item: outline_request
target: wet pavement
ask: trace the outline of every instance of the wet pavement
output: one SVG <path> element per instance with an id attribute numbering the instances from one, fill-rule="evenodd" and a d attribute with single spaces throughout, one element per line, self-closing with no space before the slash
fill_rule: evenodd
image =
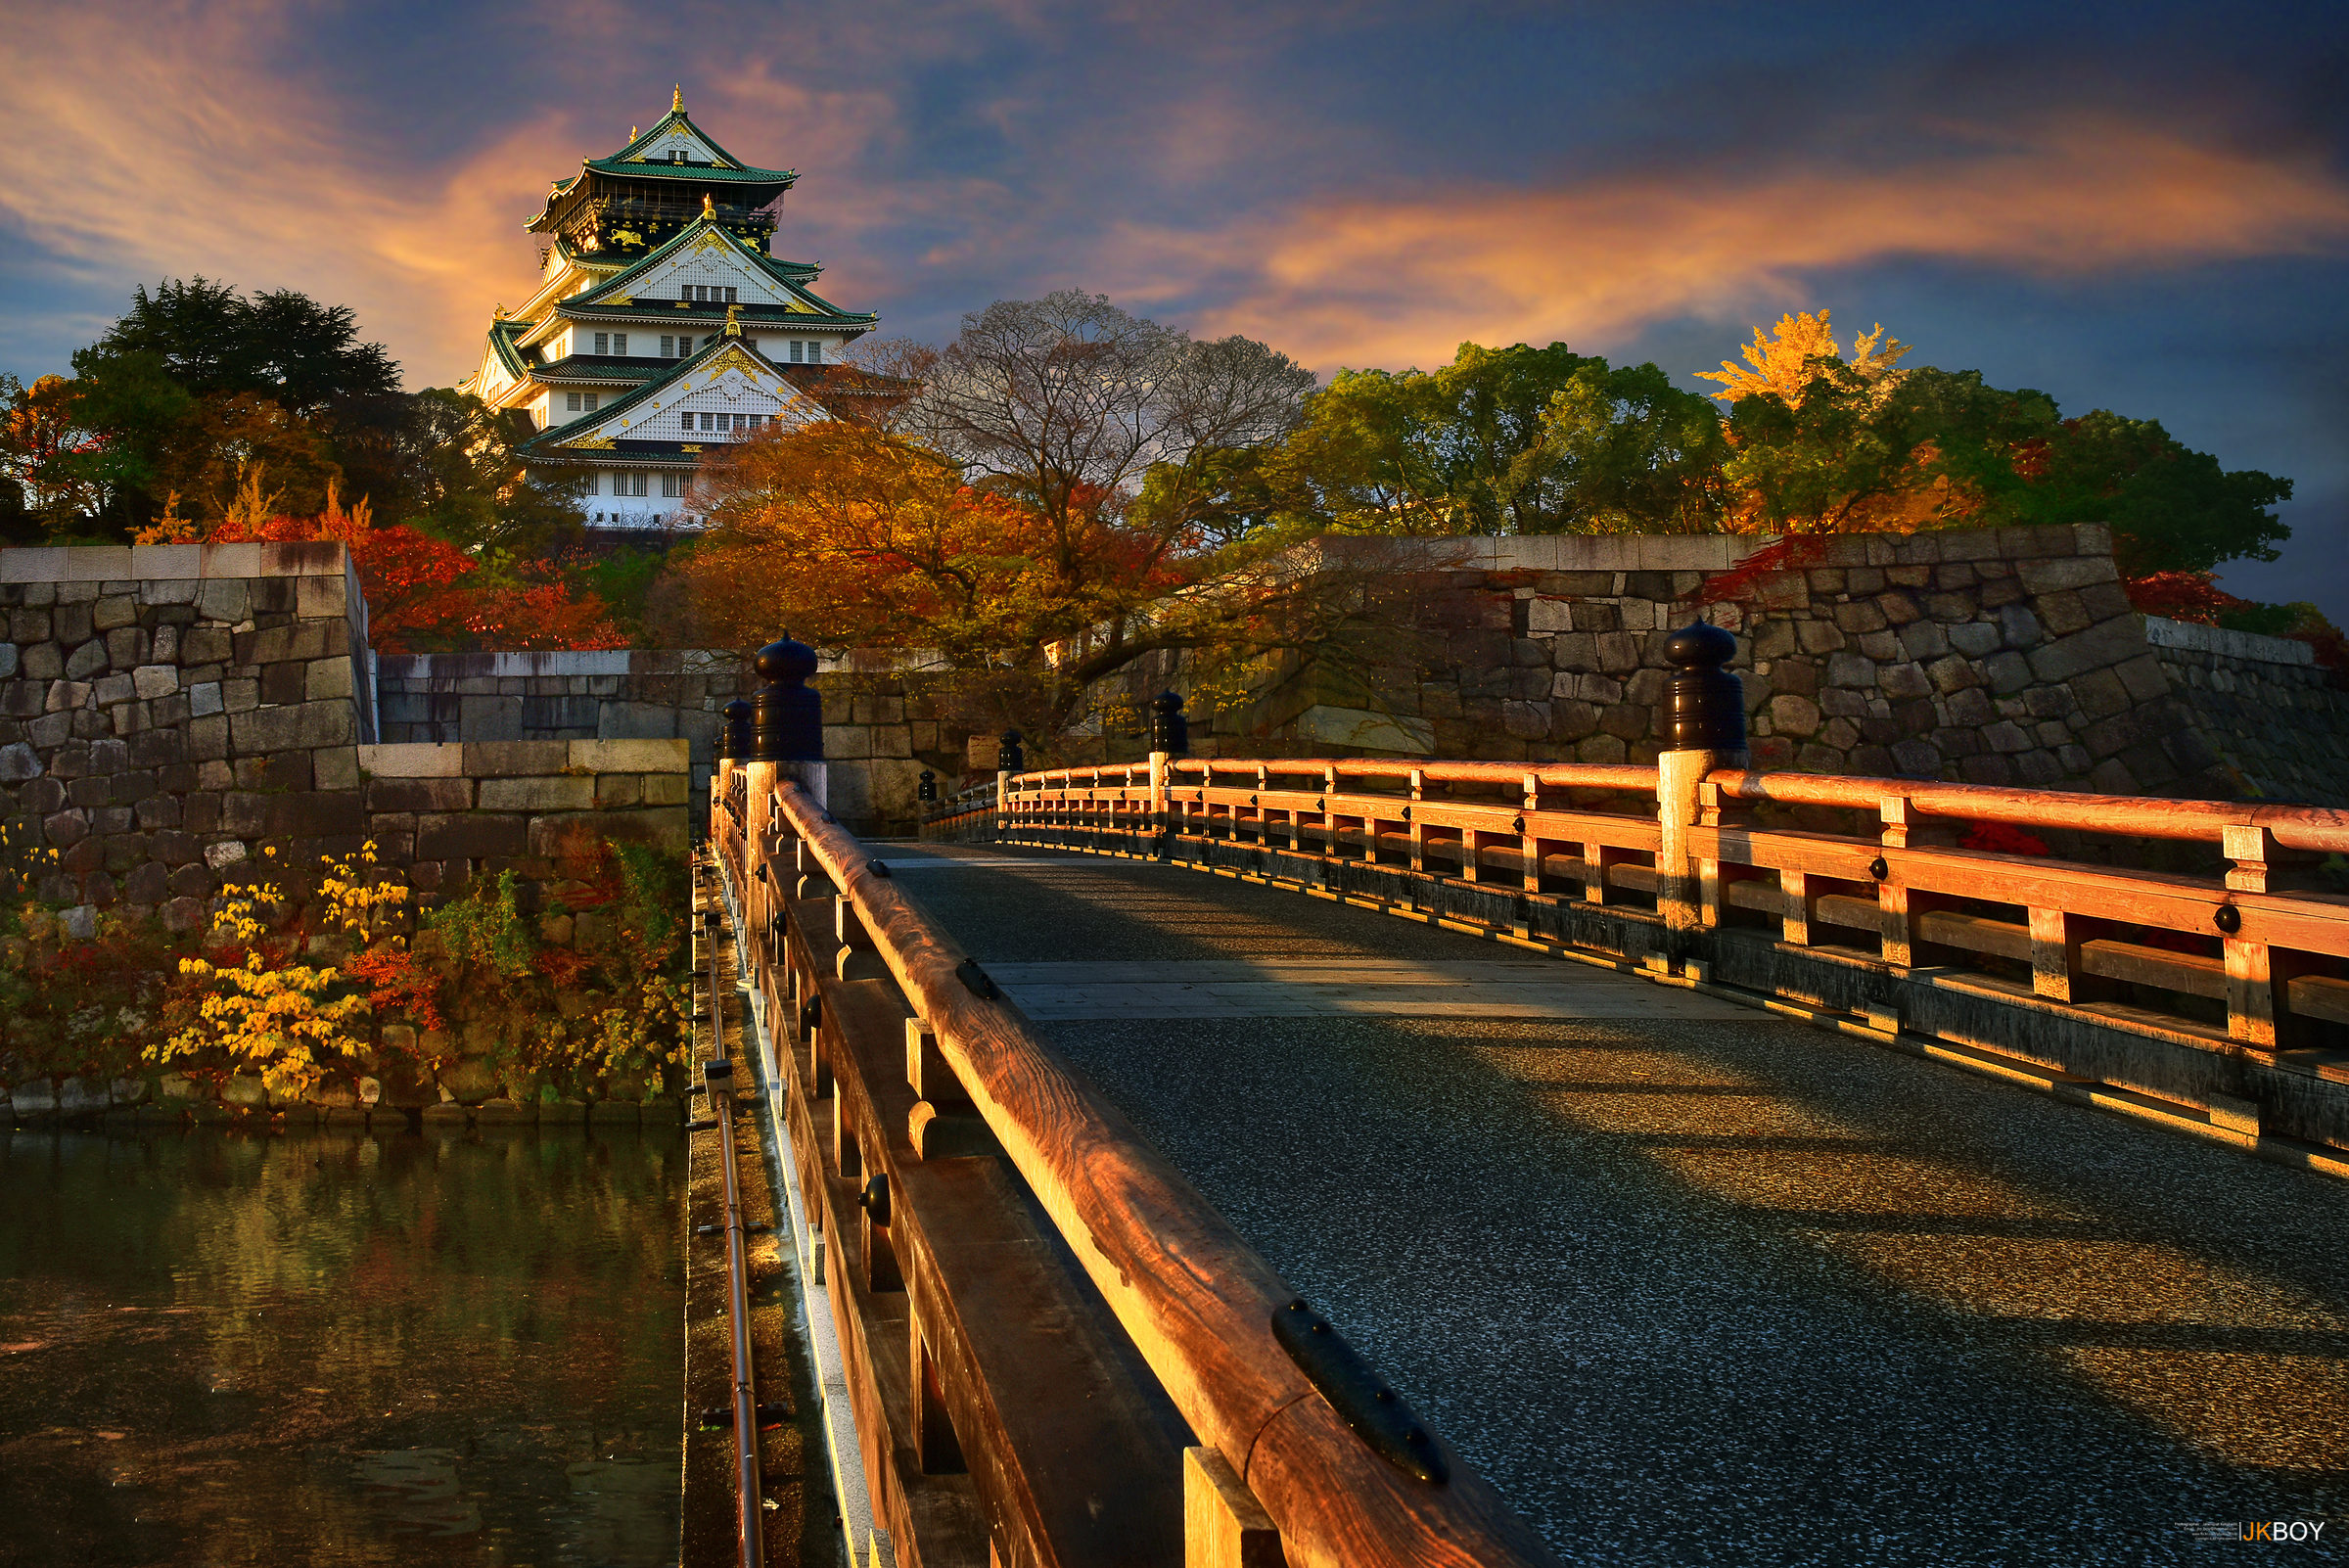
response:
<path id="1" fill-rule="evenodd" d="M 222 1130 L 48 1131 L 0 1130 L 0 1564 L 674 1564 L 678 1538 L 682 1283 L 678 1254 L 685 1143 L 675 1132 L 304 1133 L 252 1136 Z"/>
<path id="2" fill-rule="evenodd" d="M 2330 1558 L 2349 1515 L 2349 1185 L 1754 1011 L 1676 1015 L 1673 991 L 1587 966 L 1544 959 L 1563 984 L 1504 1016 L 1429 994 L 1427 978 L 1523 957 L 1462 934 L 1182 868 L 1041 852 L 891 844 L 884 853 L 909 890 L 1221 1210 L 1571 1561 L 1621 1563 L 2135 1563 L 2198 1561 L 2259 1521 L 2324 1521 L 2319 1544 L 2275 1549 Z M 1180 1004 L 1240 986 L 1329 988 L 1367 969 L 1406 982 L 1413 1009 L 1298 1007 L 1274 1018 Z M 1069 1005 L 1084 986 L 1112 988 L 1098 1006 Z"/>

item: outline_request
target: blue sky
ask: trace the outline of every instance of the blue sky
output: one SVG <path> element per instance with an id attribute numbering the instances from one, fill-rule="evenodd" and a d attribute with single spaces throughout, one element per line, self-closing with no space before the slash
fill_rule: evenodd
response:
<path id="1" fill-rule="evenodd" d="M 1201 333 L 1248 332 L 1320 368 L 1442 363 L 1460 340 L 1551 342 L 1667 368 L 1684 387 L 1784 309 L 1830 307 L 1845 332 L 1882 322 L 1925 362 L 2163 422 L 2188 444 L 2296 481 L 2283 560 L 2228 569 L 2226 586 L 2258 598 L 2313 598 L 2349 623 L 2349 185 L 2344 30 L 2320 7 L 1560 5 L 880 3 L 613 5 L 37 4 L 3 0 L 18 128 L 0 152 L 0 367 L 29 380 L 104 330 L 137 282 L 197 273 L 350 303 L 422 387 L 467 374 L 490 307 L 529 292 L 536 244 L 519 231 L 551 181 L 661 115 L 676 82 L 699 122 L 742 158 L 799 168 L 777 252 L 825 263 L 829 298 L 884 313 L 886 334 L 943 340 L 966 309 L 1075 285 Z"/>

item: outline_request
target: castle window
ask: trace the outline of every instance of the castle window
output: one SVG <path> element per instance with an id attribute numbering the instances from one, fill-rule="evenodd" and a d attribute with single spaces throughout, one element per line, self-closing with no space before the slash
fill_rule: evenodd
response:
<path id="1" fill-rule="evenodd" d="M 594 352 L 599 355 L 608 353 L 610 342 L 608 333 L 596 333 L 594 337 Z"/>
<path id="2" fill-rule="evenodd" d="M 588 495 L 600 494 L 601 476 L 591 473 L 584 479 L 581 493 Z"/>
<path id="3" fill-rule="evenodd" d="M 596 411 L 599 401 L 599 394 L 594 392 L 586 392 L 583 398 L 585 411 Z"/>
<path id="4" fill-rule="evenodd" d="M 581 407 L 581 394 L 576 392 L 566 393 L 567 399 L 567 411 L 576 412 L 579 411 Z"/>
<path id="5" fill-rule="evenodd" d="M 636 473 L 630 477 L 630 493 L 634 496 L 645 496 L 648 491 L 648 482 L 649 476 L 643 473 Z"/>
<path id="6" fill-rule="evenodd" d="M 723 303 L 737 303 L 737 289 L 733 287 L 726 287 L 723 291 Z"/>
<path id="7" fill-rule="evenodd" d="M 674 347 L 674 340 L 672 336 L 665 335 L 659 339 L 660 345 L 659 357 L 666 359 L 677 357 Z"/>
<path id="8" fill-rule="evenodd" d="M 627 335 L 623 333 L 615 333 L 612 337 L 612 353 L 621 356 L 628 355 L 627 341 Z"/>
<path id="9" fill-rule="evenodd" d="M 679 498 L 682 493 L 682 476 L 672 473 L 662 474 L 661 490 L 662 497 L 670 499 Z"/>
<path id="10" fill-rule="evenodd" d="M 693 412 L 688 411 L 681 414 L 681 423 L 683 431 L 692 432 L 695 428 L 695 416 Z"/>
<path id="11" fill-rule="evenodd" d="M 821 363 L 823 359 L 823 344 L 819 341 L 810 341 L 807 346 L 807 363 Z"/>
<path id="12" fill-rule="evenodd" d="M 790 342 L 789 352 L 790 362 L 802 362 L 804 357 L 804 341 L 794 340 Z"/>

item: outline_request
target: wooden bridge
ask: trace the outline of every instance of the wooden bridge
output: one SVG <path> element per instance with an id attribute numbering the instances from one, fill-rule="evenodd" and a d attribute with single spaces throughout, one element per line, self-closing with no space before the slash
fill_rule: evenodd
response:
<path id="1" fill-rule="evenodd" d="M 2169 1561 L 2226 1523 L 2349 1513 L 2349 899 L 2310 882 L 2313 860 L 2349 850 L 2340 812 L 1746 772 L 1693 750 L 1639 767 L 1169 757 L 1128 766 L 1014 773 L 938 812 L 921 845 L 864 846 L 827 818 L 808 763 L 723 762 L 712 830 L 780 1133 L 852 1550 L 860 1563 L 1468 1564 L 1558 1561 Z M 2099 845 L 2174 844 L 2173 870 L 2123 868 Z"/>

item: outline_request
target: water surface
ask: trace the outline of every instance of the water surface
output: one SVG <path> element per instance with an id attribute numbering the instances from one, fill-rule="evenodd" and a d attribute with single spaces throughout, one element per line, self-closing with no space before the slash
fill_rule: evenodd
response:
<path id="1" fill-rule="evenodd" d="M 242 1135 L 212 1130 L 0 1133 L 0 1564 L 442 1563 L 636 1565 L 675 1561 L 679 1477 L 682 1278 L 678 1248 L 686 1145 L 674 1132 Z"/>

